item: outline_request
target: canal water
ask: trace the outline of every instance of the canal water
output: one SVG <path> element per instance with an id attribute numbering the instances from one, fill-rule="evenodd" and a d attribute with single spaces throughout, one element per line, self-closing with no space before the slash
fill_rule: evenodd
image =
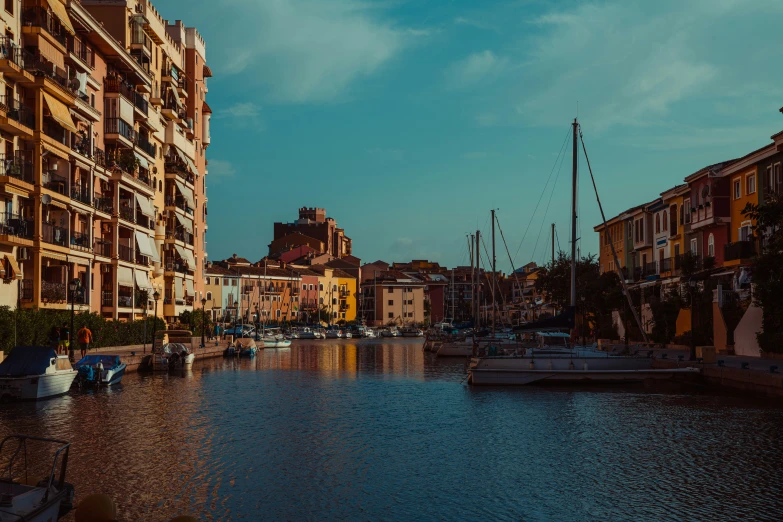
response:
<path id="1" fill-rule="evenodd" d="M 421 341 L 403 339 L 392 341 L 295 341 L 289 350 L 266 350 L 253 360 L 205 359 L 184 375 L 128 375 L 119 388 L 73 394 L 40 403 L 0 405 L 0 435 L 14 432 L 62 438 L 73 442 L 68 474 L 79 496 L 98 492 L 111 494 L 121 509 L 121 520 L 165 520 L 179 514 L 195 514 L 203 520 L 566 520 L 783 520 L 783 410 L 765 403 L 721 396 L 644 389 L 551 389 L 547 388 L 477 389 L 464 384 L 464 361 L 442 361 L 422 352 Z"/>

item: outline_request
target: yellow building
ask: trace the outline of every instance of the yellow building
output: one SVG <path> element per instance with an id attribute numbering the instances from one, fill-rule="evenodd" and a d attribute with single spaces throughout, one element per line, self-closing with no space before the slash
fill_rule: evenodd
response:
<path id="1" fill-rule="evenodd" d="M 682 184 L 661 193 L 662 200 L 668 220 L 666 229 L 668 234 L 664 260 L 659 268 L 661 277 L 672 276 L 680 270 L 681 257 L 685 250 L 685 223 L 686 209 L 682 206 L 690 190 L 688 184 Z M 687 209 L 689 218 L 691 212 Z"/>
<path id="2" fill-rule="evenodd" d="M 621 269 L 624 267 L 625 251 L 625 214 L 623 213 L 607 221 L 605 228 L 603 224 L 594 227 L 594 231 L 599 233 L 600 248 L 599 253 L 599 268 L 601 273 L 610 272 L 615 271 L 615 263 L 612 251 L 612 245 L 613 243 Z"/>
<path id="3" fill-rule="evenodd" d="M 357 310 L 357 280 L 348 273 L 342 270 L 336 269 L 333 276 L 337 279 L 339 308 L 338 313 L 338 321 L 343 320 L 349 322 L 356 320 Z"/>

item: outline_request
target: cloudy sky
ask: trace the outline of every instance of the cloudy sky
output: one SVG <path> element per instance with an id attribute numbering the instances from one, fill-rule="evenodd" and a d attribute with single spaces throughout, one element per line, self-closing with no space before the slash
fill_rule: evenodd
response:
<path id="1" fill-rule="evenodd" d="M 518 0 L 155 0 L 162 15 L 196 26 L 207 41 L 207 59 L 215 75 L 210 81 L 208 101 L 214 112 L 208 183 L 209 207 L 208 251 L 211 259 L 222 259 L 236 252 L 255 261 L 266 253 L 273 222 L 294 220 L 299 206 L 323 206 L 354 241 L 354 253 L 366 261 L 429 258 L 450 266 L 467 262 L 466 234 L 478 229 L 489 232 L 489 210 L 495 208 L 515 266 L 546 258 L 550 223 L 557 223 L 556 241 L 565 249 L 569 240 L 570 148 L 560 155 L 572 119 L 578 114 L 605 209 L 609 215 L 653 198 L 703 166 L 742 155 L 768 143 L 770 135 L 783 129 L 779 24 L 783 3 L 778 0 L 638 0 L 572 1 Z M 587 176 L 580 185 L 580 228 L 582 252 L 597 251 L 597 239 L 591 228 L 601 220 Z M 498 263 L 506 271 L 511 264 L 498 234 Z"/>

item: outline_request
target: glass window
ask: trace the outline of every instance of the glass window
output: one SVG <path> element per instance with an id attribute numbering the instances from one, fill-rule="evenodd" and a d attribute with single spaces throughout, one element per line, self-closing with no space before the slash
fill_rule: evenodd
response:
<path id="1" fill-rule="evenodd" d="M 708 239 L 708 256 L 713 257 L 715 254 L 715 243 L 714 236 L 713 234 L 709 234 Z"/>
<path id="2" fill-rule="evenodd" d="M 747 194 L 752 194 L 756 192 L 756 180 L 755 175 L 751 175 L 746 178 L 747 184 Z"/>
<path id="3" fill-rule="evenodd" d="M 388 300 L 388 304 L 389 306 L 393 306 L 394 302 L 393 300 Z"/>
<path id="4" fill-rule="evenodd" d="M 738 179 L 734 181 L 734 199 L 738 199 L 741 198 L 742 194 L 741 189 L 741 183 L 739 179 Z"/>
<path id="5" fill-rule="evenodd" d="M 393 312 L 389 312 L 388 314 L 388 318 L 393 319 L 394 317 L 394 316 Z"/>

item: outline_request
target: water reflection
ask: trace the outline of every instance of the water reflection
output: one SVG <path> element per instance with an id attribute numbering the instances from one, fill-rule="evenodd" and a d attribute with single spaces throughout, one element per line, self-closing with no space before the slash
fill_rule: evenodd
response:
<path id="1" fill-rule="evenodd" d="M 405 339 L 375 343 L 358 340 L 294 343 L 289 349 L 265 350 L 253 359 L 219 359 L 197 362 L 191 371 L 177 375 L 128 375 L 120 388 L 79 393 L 46 402 L 0 406 L 0 431 L 52 436 L 74 441 L 69 473 L 79 496 L 98 491 L 112 495 L 122 508 L 121 520 L 163 520 L 178 513 L 195 513 L 205 520 L 310 519 L 391 520 L 455 519 L 545 520 L 780 519 L 779 486 L 783 481 L 782 415 L 757 403 L 707 395 L 699 396 L 616 390 L 474 389 L 464 386 L 464 361 L 440 361 L 421 351 L 421 341 Z"/>

